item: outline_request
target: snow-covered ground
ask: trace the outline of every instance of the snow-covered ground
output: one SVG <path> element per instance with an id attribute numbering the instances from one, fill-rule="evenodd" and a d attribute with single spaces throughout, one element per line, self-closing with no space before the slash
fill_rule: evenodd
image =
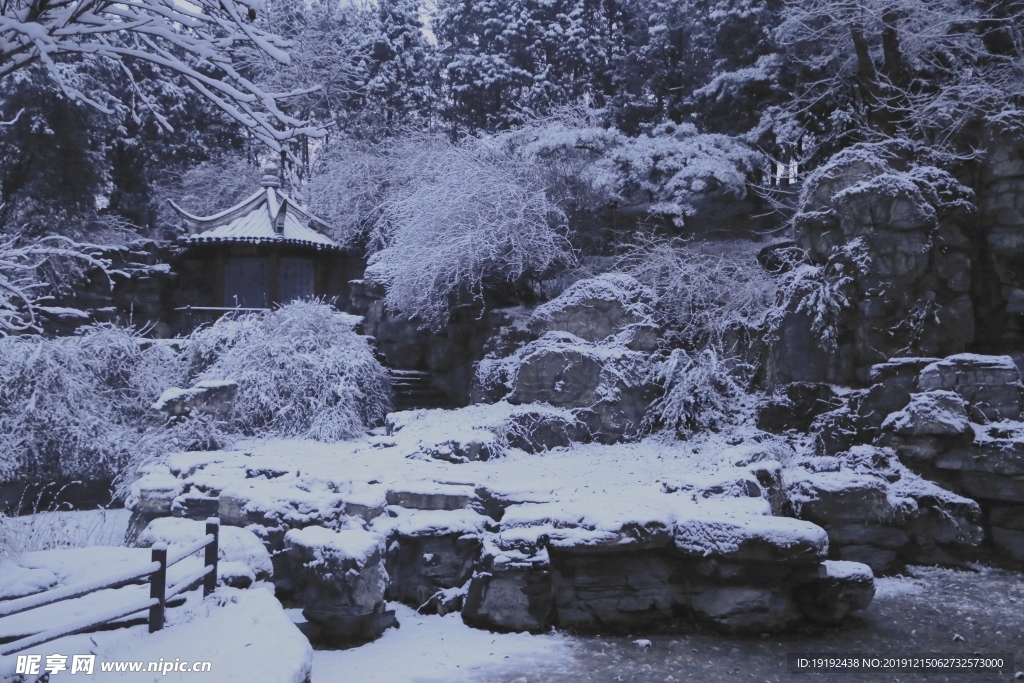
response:
<path id="1" fill-rule="evenodd" d="M 401 628 L 388 630 L 378 641 L 356 648 L 334 651 L 327 650 L 314 652 L 313 683 L 338 683 L 342 681 L 358 681 L 362 683 L 427 683 L 512 680 L 523 673 L 538 674 L 567 667 L 573 660 L 568 637 L 557 634 L 532 635 L 524 633 L 499 634 L 467 627 L 457 612 L 443 616 L 419 614 L 411 608 L 394 603 L 388 607 L 395 609 Z"/>
<path id="2" fill-rule="evenodd" d="M 578 444 L 533 455 L 502 445 L 500 457 L 484 461 L 453 462 L 433 455 L 452 441 L 463 444 L 495 440 L 494 429 L 485 428 L 498 420 L 485 412 L 499 413 L 501 404 L 450 411 L 418 411 L 403 414 L 402 428 L 391 435 L 381 433 L 334 444 L 294 440 L 244 441 L 230 451 L 182 453 L 168 459 L 171 470 L 195 490 L 213 490 L 236 494 L 266 510 L 288 500 L 325 510 L 342 502 L 384 506 L 388 490 L 472 495 L 479 488 L 517 502 L 576 502 L 588 500 L 605 505 L 608 497 L 636 498 L 685 489 L 697 489 L 747 474 L 751 465 L 790 458 L 793 451 L 781 438 L 763 434 L 761 443 L 745 440 L 736 434 L 709 434 L 684 442 L 652 436 L 638 443 L 610 445 Z M 154 472 L 142 485 L 166 474 Z"/>

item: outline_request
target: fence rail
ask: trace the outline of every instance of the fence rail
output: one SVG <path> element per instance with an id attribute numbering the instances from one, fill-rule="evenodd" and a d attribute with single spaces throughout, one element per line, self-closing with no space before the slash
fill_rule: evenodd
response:
<path id="1" fill-rule="evenodd" d="M 148 576 L 150 585 L 150 597 L 146 599 L 52 629 L 27 636 L 0 646 L 0 655 L 7 655 L 66 636 L 89 631 L 109 622 L 148 610 L 149 633 L 163 629 L 167 601 L 202 580 L 204 598 L 212 593 L 216 586 L 219 545 L 219 518 L 208 518 L 206 525 L 206 533 L 204 537 L 169 556 L 166 544 L 155 544 L 152 548 L 151 563 L 110 577 L 60 588 L 0 603 L 0 618 L 17 614 L 62 601 L 77 598 L 107 588 L 119 587 Z M 167 569 L 200 550 L 204 550 L 204 569 L 192 573 L 171 587 L 167 588 Z"/>

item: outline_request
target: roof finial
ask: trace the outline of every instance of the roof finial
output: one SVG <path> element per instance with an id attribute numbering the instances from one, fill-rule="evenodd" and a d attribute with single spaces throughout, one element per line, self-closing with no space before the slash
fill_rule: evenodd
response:
<path id="1" fill-rule="evenodd" d="M 280 188 L 281 184 L 277 166 L 271 163 L 264 168 L 264 175 L 260 182 L 263 188 Z"/>

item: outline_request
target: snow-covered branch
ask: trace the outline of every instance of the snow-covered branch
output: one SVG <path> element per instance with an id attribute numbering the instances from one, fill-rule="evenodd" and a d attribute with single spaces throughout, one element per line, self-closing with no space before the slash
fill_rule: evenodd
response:
<path id="1" fill-rule="evenodd" d="M 0 5 L 0 79 L 31 65 L 41 67 L 67 97 L 109 112 L 103 101 L 106 95 L 81 86 L 75 66 L 99 59 L 127 66 L 140 62 L 181 77 L 272 149 L 279 150 L 282 142 L 300 135 L 320 138 L 325 131 L 287 114 L 278 104 L 297 92 L 269 93 L 248 77 L 239 63 L 238 50 L 249 46 L 277 63 L 288 64 L 290 42 L 252 24 L 261 5 L 260 0 L 196 0 L 186 3 L 173 0 L 135 0 L 113 3 L 102 0 L 53 1 L 43 0 L 16 0 Z M 159 105 L 137 88 L 146 106 L 157 111 Z"/>
<path id="2" fill-rule="evenodd" d="M 109 261 L 97 255 L 101 247 L 85 244 L 80 244 L 61 236 L 53 236 L 26 243 L 18 237 L 0 242 L 0 337 L 23 332 L 39 332 L 38 318 L 40 308 L 48 300 L 47 291 L 51 285 L 46 275 L 57 273 L 69 275 L 97 268 L 108 278 L 112 274 Z"/>

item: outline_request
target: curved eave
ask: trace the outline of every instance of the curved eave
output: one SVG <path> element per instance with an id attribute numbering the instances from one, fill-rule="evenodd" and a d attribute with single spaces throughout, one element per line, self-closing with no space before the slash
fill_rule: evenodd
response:
<path id="1" fill-rule="evenodd" d="M 317 250 L 338 251 L 347 251 L 338 245 L 304 240 L 277 238 L 239 237 L 216 237 L 190 236 L 188 237 L 179 237 L 179 243 L 186 245 L 223 244 L 285 245 L 312 248 Z"/>
<path id="2" fill-rule="evenodd" d="M 261 189 L 235 206 L 210 216 L 199 216 L 191 213 L 176 204 L 173 200 L 168 198 L 167 201 L 174 210 L 183 218 L 197 228 L 201 228 L 227 222 L 238 216 L 249 212 L 262 204 L 266 196 L 266 189 Z"/>

